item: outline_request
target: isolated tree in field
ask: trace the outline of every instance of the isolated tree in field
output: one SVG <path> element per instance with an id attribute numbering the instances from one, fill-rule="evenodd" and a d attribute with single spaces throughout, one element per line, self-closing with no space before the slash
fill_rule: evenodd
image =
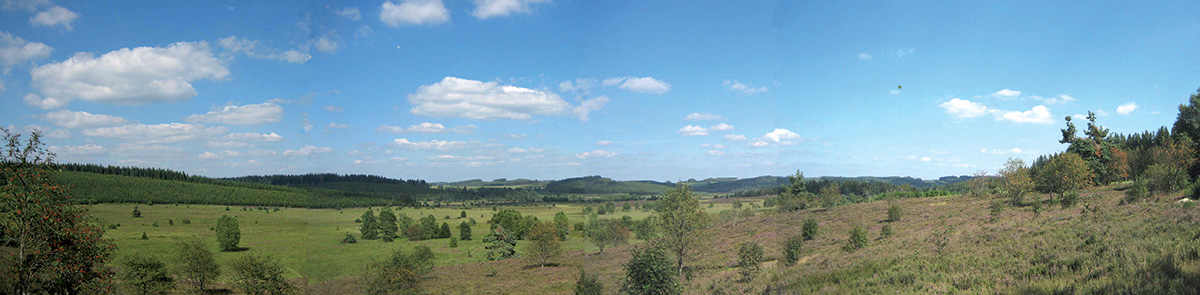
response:
<path id="1" fill-rule="evenodd" d="M 439 234 L 438 238 L 449 238 L 453 235 L 452 234 L 449 224 L 447 222 L 443 222 L 439 229 Z"/>
<path id="2" fill-rule="evenodd" d="M 508 259 L 515 255 L 515 248 L 517 239 L 506 231 L 502 226 L 497 226 L 493 231 L 484 237 L 484 242 L 490 244 L 486 247 L 488 260 Z"/>
<path id="3" fill-rule="evenodd" d="M 1151 196 L 1149 190 L 1148 181 L 1143 178 L 1139 178 L 1133 181 L 1130 187 L 1126 189 L 1126 197 L 1124 200 L 1125 202 L 1130 203 L 1136 202 Z"/>
<path id="4" fill-rule="evenodd" d="M 752 279 L 754 272 L 759 271 L 759 265 L 763 260 L 763 251 L 759 243 L 752 241 L 742 242 L 739 248 L 739 256 L 738 265 L 745 281 L 749 281 Z"/>
<path id="5" fill-rule="evenodd" d="M 575 293 L 577 295 L 603 295 L 603 288 L 601 283 L 596 275 L 590 275 L 581 269 L 580 275 L 576 282 Z"/>
<path id="6" fill-rule="evenodd" d="M 132 217 L 136 218 L 140 218 L 142 217 L 142 213 L 136 205 L 132 212 Z"/>
<path id="7" fill-rule="evenodd" d="M 623 265 L 626 272 L 620 294 L 652 295 L 665 294 L 680 294 L 682 290 L 677 282 L 677 275 L 666 253 L 662 249 L 650 247 L 652 248 L 633 249 L 632 256 L 628 263 Z"/>
<path id="8" fill-rule="evenodd" d="M 121 270 L 120 274 L 121 278 L 132 292 L 138 294 L 163 294 L 171 290 L 173 285 L 171 279 L 165 270 L 165 264 L 156 257 L 137 254 L 133 254 L 126 257 L 121 263 Z"/>
<path id="9" fill-rule="evenodd" d="M 34 132 L 24 143 L 18 135 L 0 127 L 4 136 L 3 149 L 0 153 L 0 254 L 0 283 L 0 293 L 13 294 L 48 293 L 75 294 L 85 292 L 107 292 L 96 288 L 111 282 L 112 272 L 103 266 L 112 250 L 110 242 L 103 238 L 103 230 L 85 210 L 71 202 L 67 187 L 57 183 L 57 169 L 53 162 L 54 154 L 46 150 L 39 132 Z"/>
<path id="10" fill-rule="evenodd" d="M 464 241 L 469 240 L 470 240 L 472 236 L 471 231 L 471 225 L 466 222 L 462 222 L 459 226 L 459 239 Z"/>
<path id="11" fill-rule="evenodd" d="M 804 223 L 802 227 L 802 233 L 804 240 L 814 240 L 818 233 L 819 223 L 813 218 L 807 218 Z"/>
<path id="12" fill-rule="evenodd" d="M 900 221 L 903 213 L 901 207 L 897 204 L 891 204 L 888 208 L 886 222 L 895 222 Z"/>
<path id="13" fill-rule="evenodd" d="M 390 208 L 385 206 L 385 207 L 381 209 L 375 222 L 376 224 L 378 236 L 386 242 L 390 242 L 396 238 L 398 229 L 397 218 Z"/>
<path id="14" fill-rule="evenodd" d="M 1000 177 L 1003 177 L 1005 191 L 1008 195 L 1012 204 L 1018 206 L 1024 204 L 1024 195 L 1032 191 L 1035 186 L 1029 168 L 1025 165 L 1024 161 L 1018 158 L 1009 158 L 1005 164 L 1004 168 L 999 171 Z"/>
<path id="15" fill-rule="evenodd" d="M 1081 157 L 1072 153 L 1063 153 L 1052 157 L 1044 165 L 1039 172 L 1036 179 L 1037 183 L 1044 191 L 1057 194 L 1061 197 L 1067 192 L 1082 188 L 1090 185 L 1093 177 L 1091 170 Z"/>
<path id="16" fill-rule="evenodd" d="M 789 266 L 794 265 L 799 261 L 803 244 L 803 237 L 798 235 L 791 235 L 786 238 L 783 243 L 783 260 L 785 265 Z"/>
<path id="17" fill-rule="evenodd" d="M 361 238 L 365 240 L 371 240 L 379 238 L 379 234 L 376 216 L 372 209 L 368 209 L 360 218 L 362 222 L 360 226 Z"/>
<path id="18" fill-rule="evenodd" d="M 849 237 L 846 244 L 843 248 L 844 251 L 851 252 L 864 248 L 867 244 L 869 240 L 866 230 L 860 226 L 854 226 L 849 233 Z"/>
<path id="19" fill-rule="evenodd" d="M 599 247 L 601 254 L 606 247 L 610 247 L 625 243 L 628 239 L 630 233 L 627 227 L 617 221 L 609 219 L 604 219 L 591 224 L 592 228 L 587 232 L 591 243 Z"/>
<path id="20" fill-rule="evenodd" d="M 788 176 L 789 184 L 784 186 L 784 190 L 777 198 L 776 205 L 779 212 L 787 212 L 805 209 L 808 207 L 808 203 L 811 199 L 811 195 L 807 190 L 804 179 L 804 174 L 797 170 L 796 174 Z"/>
<path id="21" fill-rule="evenodd" d="M 237 219 L 228 215 L 224 215 L 218 219 L 215 228 L 218 244 L 222 251 L 234 251 L 239 249 L 240 237 L 241 237 Z"/>
<path id="22" fill-rule="evenodd" d="M 297 292 L 297 288 L 288 282 L 283 276 L 284 269 L 279 264 L 277 260 L 268 256 L 261 256 L 254 254 L 248 254 L 236 259 L 230 264 L 233 271 L 233 280 L 232 284 L 242 291 L 243 293 L 261 295 L 292 294 Z"/>
<path id="23" fill-rule="evenodd" d="M 175 272 L 183 282 L 187 284 L 195 290 L 202 290 L 206 284 L 216 279 L 220 274 L 220 269 L 214 257 L 214 254 L 208 249 L 207 245 L 199 240 L 194 239 L 183 241 L 178 245 L 177 254 L 174 263 L 176 268 Z"/>
<path id="24" fill-rule="evenodd" d="M 523 255 L 532 264 L 542 267 L 548 264 L 559 256 L 562 251 L 557 229 L 553 223 L 549 222 L 540 222 L 531 228 L 527 238 L 530 242 Z"/>
<path id="25" fill-rule="evenodd" d="M 429 248 L 423 245 L 417 247 L 410 254 L 398 249 L 394 251 L 389 259 L 371 264 L 369 270 L 363 277 L 363 283 L 367 294 L 422 294 L 421 285 L 421 278 L 432 270 L 433 265 L 431 252 Z"/>
<path id="26" fill-rule="evenodd" d="M 464 209 L 463 211 L 460 212 L 460 214 L 459 218 L 467 218 L 467 214 Z"/>
<path id="27" fill-rule="evenodd" d="M 676 256 L 677 262 L 677 274 L 682 276 L 684 268 L 684 262 L 690 252 L 695 250 L 698 245 L 698 231 L 707 225 L 707 216 L 700 206 L 698 199 L 692 192 L 688 184 L 680 183 L 673 189 L 667 192 L 663 198 L 658 201 L 657 216 L 660 227 L 664 234 L 662 241 L 666 248 Z"/>
<path id="28" fill-rule="evenodd" d="M 566 240 L 570 230 L 570 223 L 568 218 L 564 212 L 559 211 L 555 214 L 553 222 L 556 228 L 559 238 L 564 241 Z"/>

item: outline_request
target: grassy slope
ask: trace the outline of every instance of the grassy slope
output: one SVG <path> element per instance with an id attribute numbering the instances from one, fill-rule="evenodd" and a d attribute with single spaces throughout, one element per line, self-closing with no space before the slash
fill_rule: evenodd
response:
<path id="1" fill-rule="evenodd" d="M 611 179 L 599 177 L 583 177 L 581 178 L 573 178 L 550 182 L 545 185 L 545 190 L 551 193 L 572 194 L 634 194 L 639 195 L 662 194 L 673 187 L 661 184 L 641 181 L 615 181 Z"/>
<path id="2" fill-rule="evenodd" d="M 259 189 L 243 187 L 169 180 L 68 171 L 62 171 L 57 179 L 63 184 L 72 187 L 71 191 L 75 198 L 83 200 L 95 200 L 101 202 L 130 202 L 145 203 L 151 201 L 160 203 L 171 202 L 205 204 L 273 205 L 299 206 L 309 201 L 307 193 L 299 189 L 271 186 L 277 189 Z"/>

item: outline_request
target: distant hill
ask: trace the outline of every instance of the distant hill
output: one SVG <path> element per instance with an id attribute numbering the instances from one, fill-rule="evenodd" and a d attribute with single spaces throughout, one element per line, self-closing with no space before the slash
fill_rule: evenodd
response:
<path id="1" fill-rule="evenodd" d="M 58 174 L 58 182 L 70 187 L 70 193 L 78 203 L 135 203 L 158 204 L 205 204 L 247 206 L 274 206 L 320 208 L 375 206 L 386 205 L 410 205 L 414 202 L 409 197 L 380 194 L 342 191 L 327 189 L 305 189 L 273 185 L 237 182 L 221 180 L 192 178 L 187 181 L 72 171 L 63 171 Z"/>
<path id="2" fill-rule="evenodd" d="M 434 186 L 439 186 L 466 187 L 470 188 L 477 187 L 509 187 L 513 188 L 526 187 L 535 188 L 543 186 L 551 181 L 544 180 L 516 179 L 511 180 L 507 179 L 501 178 L 490 181 L 486 181 L 479 179 L 451 182 L 441 182 L 431 184 Z"/>
<path id="3" fill-rule="evenodd" d="M 648 195 L 661 194 L 672 188 L 673 184 L 663 182 L 649 181 L 617 181 L 599 176 L 586 176 L 588 177 L 571 178 L 550 182 L 546 184 L 543 190 L 548 193 L 555 194 L 619 194 Z"/>
<path id="4" fill-rule="evenodd" d="M 787 177 L 767 176 L 760 176 L 758 177 L 742 179 L 734 178 L 713 178 L 692 182 L 688 182 L 692 187 L 694 191 L 713 193 L 729 193 L 741 191 L 777 187 L 788 183 Z"/>

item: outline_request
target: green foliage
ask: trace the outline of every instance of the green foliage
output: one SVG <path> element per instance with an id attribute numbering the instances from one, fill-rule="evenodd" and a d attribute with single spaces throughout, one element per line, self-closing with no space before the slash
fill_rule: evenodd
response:
<path id="1" fill-rule="evenodd" d="M 421 218 L 418 225 L 418 229 L 417 234 L 418 238 L 415 240 L 421 240 L 437 238 L 440 234 L 440 227 L 436 224 L 437 220 L 434 215 L 430 214 L 425 217 Z M 411 235 L 409 239 L 412 239 Z"/>
<path id="2" fill-rule="evenodd" d="M 132 212 L 132 217 L 137 218 L 141 218 L 142 216 L 142 212 L 137 208 L 139 207 L 135 206 Z"/>
<path id="3" fill-rule="evenodd" d="M 357 243 L 357 239 L 349 232 L 346 232 L 344 238 L 340 241 L 342 245 L 343 244 L 352 244 Z"/>
<path id="4" fill-rule="evenodd" d="M 458 241 L 459 241 L 457 237 L 451 237 L 449 240 L 449 247 L 452 248 L 457 248 L 458 246 Z"/>
<path id="5" fill-rule="evenodd" d="M 1075 206 L 1078 202 L 1080 197 L 1077 191 L 1070 191 L 1063 195 L 1059 200 L 1060 205 L 1064 209 L 1069 208 Z"/>
<path id="6" fill-rule="evenodd" d="M 471 231 L 471 225 L 466 222 L 462 222 L 459 226 L 459 239 L 462 240 L 466 241 L 467 240 L 471 240 L 472 236 Z"/>
<path id="7" fill-rule="evenodd" d="M 896 222 L 900 221 L 903 214 L 902 208 L 897 204 L 891 204 L 888 208 L 887 213 L 887 217 L 886 222 Z"/>
<path id="8" fill-rule="evenodd" d="M 394 251 L 389 259 L 372 264 L 369 270 L 363 277 L 363 283 L 367 294 L 422 294 L 421 284 L 421 278 L 430 272 L 433 267 L 433 257 L 431 249 L 423 245 L 419 245 L 410 254 L 398 249 Z"/>
<path id="9" fill-rule="evenodd" d="M 122 281 L 135 293 L 140 294 L 164 294 L 170 291 L 173 287 L 172 281 L 164 269 L 165 265 L 162 261 L 155 257 L 135 254 L 126 257 L 120 264 L 121 268 L 120 276 Z"/>
<path id="10" fill-rule="evenodd" d="M 389 207 L 385 206 L 380 211 L 378 215 L 375 219 L 376 230 L 378 237 L 386 241 L 390 241 L 397 237 L 398 227 L 396 216 Z"/>
<path id="11" fill-rule="evenodd" d="M 526 247 L 523 256 L 527 259 L 529 263 L 542 267 L 548 264 L 559 256 L 562 251 L 561 242 L 558 236 L 558 231 L 555 225 L 550 222 L 539 222 L 532 227 L 527 238 L 531 243 Z"/>
<path id="12" fill-rule="evenodd" d="M 141 237 L 138 239 L 143 240 L 149 240 L 149 238 L 146 233 L 147 232 L 143 232 Z"/>
<path id="13" fill-rule="evenodd" d="M 699 229 L 706 227 L 708 216 L 700 207 L 698 198 L 692 193 L 690 187 L 685 184 L 678 184 L 676 188 L 667 192 L 663 198 L 658 201 L 656 212 L 660 227 L 664 235 L 661 239 L 664 246 L 675 255 L 677 262 L 677 274 L 683 275 L 684 263 L 689 253 L 698 247 Z"/>
<path id="14" fill-rule="evenodd" d="M 813 195 L 807 191 L 803 173 L 797 171 L 795 175 L 788 176 L 789 184 L 785 185 L 783 190 L 773 202 L 779 212 L 789 212 L 808 208 L 809 202 L 813 199 Z"/>
<path id="15" fill-rule="evenodd" d="M 580 275 L 575 286 L 575 295 L 603 295 L 603 287 L 597 276 L 588 274 L 581 269 Z"/>
<path id="16" fill-rule="evenodd" d="M 559 211 L 555 215 L 553 221 L 558 235 L 560 240 L 566 240 L 568 236 L 570 229 L 570 222 L 568 218 L 564 212 Z"/>
<path id="17" fill-rule="evenodd" d="M 376 215 L 372 209 L 367 209 L 360 218 L 362 221 L 360 228 L 361 237 L 365 240 L 371 240 L 379 238 L 379 227 L 377 223 Z"/>
<path id="18" fill-rule="evenodd" d="M 0 237 L 3 241 L 0 245 L 0 268 L 4 275 L 0 280 L 0 293 L 15 294 L 52 293 L 73 294 L 87 292 L 102 292 L 92 287 L 109 284 L 112 272 L 103 266 L 112 250 L 110 241 L 103 238 L 105 230 L 83 208 L 73 205 L 71 199 L 74 192 L 57 181 L 57 170 L 53 163 L 54 154 L 46 150 L 39 132 L 32 133 L 27 141 L 22 142 L 20 136 L 0 127 L 4 136 L 3 149 L 0 153 Z"/>
<path id="19" fill-rule="evenodd" d="M 233 271 L 232 284 L 242 291 L 242 293 L 263 295 L 270 294 L 289 294 L 298 293 L 298 289 L 285 280 L 283 276 L 284 269 L 279 264 L 277 260 L 269 256 L 262 256 L 255 254 L 248 254 L 235 259 L 230 265 Z"/>
<path id="20" fill-rule="evenodd" d="M 545 191 L 552 194 L 620 194 L 643 195 L 654 195 L 661 194 L 671 188 L 668 184 L 653 182 L 629 181 L 615 181 L 611 179 L 598 176 L 587 176 L 589 177 L 572 178 L 555 181 L 546 184 L 544 188 Z"/>
<path id="21" fill-rule="evenodd" d="M 1086 162 L 1079 155 L 1071 153 L 1063 153 L 1052 157 L 1042 166 L 1036 174 L 1035 179 L 1039 188 L 1046 192 L 1062 195 L 1069 191 L 1077 190 L 1092 184 L 1093 174 Z"/>
<path id="22" fill-rule="evenodd" d="M 489 222 L 493 227 L 498 226 L 503 227 L 507 232 L 512 234 L 517 239 L 521 239 L 526 231 L 529 229 L 525 219 L 520 212 L 512 209 L 504 209 L 493 215 L 493 216 Z"/>
<path id="23" fill-rule="evenodd" d="M 738 255 L 739 259 L 737 264 L 745 281 L 749 281 L 752 279 L 753 273 L 759 271 L 759 265 L 763 260 L 763 251 L 759 243 L 752 241 L 747 241 L 740 244 Z"/>
<path id="24" fill-rule="evenodd" d="M 1035 215 L 1035 216 L 1039 216 L 1043 209 L 1043 202 L 1039 201 L 1036 202 L 1035 202 L 1031 205 L 1031 209 Z"/>
<path id="25" fill-rule="evenodd" d="M 201 240 L 192 239 L 194 240 L 185 240 L 178 245 L 177 255 L 174 260 L 175 272 L 183 282 L 187 284 L 195 290 L 202 290 L 206 284 L 215 280 L 220 274 L 220 269 L 215 259 L 213 254 Z"/>
<path id="26" fill-rule="evenodd" d="M 460 212 L 460 217 L 459 215 L 460 220 L 462 218 L 467 218 L 467 214 L 464 209 L 463 211 Z"/>
<path id="27" fill-rule="evenodd" d="M 889 237 L 893 235 L 893 230 L 891 225 L 889 224 L 885 224 L 885 225 L 881 227 L 880 234 L 880 239 L 881 239 Z"/>
<path id="28" fill-rule="evenodd" d="M 679 294 L 683 292 L 677 281 L 677 274 L 673 269 L 667 254 L 661 249 L 652 247 L 650 248 L 634 249 L 629 262 L 623 265 L 626 273 L 619 293 L 624 294 L 649 295 L 666 294 Z"/>
<path id="29" fill-rule="evenodd" d="M 625 243 L 628 239 L 630 233 L 627 227 L 617 220 L 605 219 L 590 223 L 587 232 L 590 242 L 598 247 L 601 254 L 605 248 L 614 246 Z"/>
<path id="30" fill-rule="evenodd" d="M 633 222 L 632 229 L 637 238 L 643 240 L 649 240 L 659 237 L 659 226 L 655 216 L 651 215 L 643 219 L 639 220 Z"/>
<path id="31" fill-rule="evenodd" d="M 1189 99 L 1187 105 L 1180 104 L 1179 108 L 1179 112 L 1172 128 L 1171 133 L 1181 135 L 1190 139 L 1194 142 L 1200 142 L 1200 88 L 1196 93 L 1192 94 Z"/>
<path id="32" fill-rule="evenodd" d="M 783 254 L 783 261 L 784 265 L 789 266 L 795 265 L 801 257 L 801 253 L 804 239 L 801 235 L 789 235 L 783 242 L 782 248 Z"/>
<path id="33" fill-rule="evenodd" d="M 1123 200 L 1127 203 L 1133 203 L 1147 198 L 1151 196 L 1149 190 L 1148 181 L 1144 178 L 1139 178 L 1134 180 L 1132 184 L 1125 190 L 1126 196 Z M 1195 187 L 1193 187 L 1193 193 L 1196 193 Z"/>
<path id="34" fill-rule="evenodd" d="M 804 240 L 813 240 L 817 236 L 819 224 L 814 218 L 807 218 L 804 222 L 802 229 L 802 233 Z"/>
<path id="35" fill-rule="evenodd" d="M 234 251 L 239 249 L 239 246 L 241 235 L 237 219 L 227 215 L 223 215 L 218 220 L 215 227 L 218 245 L 222 251 Z"/>
<path id="36" fill-rule="evenodd" d="M 1005 208 L 1005 204 L 1003 202 L 997 201 L 996 202 L 992 202 L 992 203 L 989 207 L 989 214 L 994 218 L 1000 214 L 1002 213 Z"/>
<path id="37" fill-rule="evenodd" d="M 1144 173 L 1147 180 L 1149 189 L 1156 194 L 1163 194 L 1175 192 L 1185 187 L 1188 183 L 1188 177 L 1187 172 L 1181 169 L 1172 167 L 1168 165 L 1156 164 L 1148 167 Z"/>
<path id="38" fill-rule="evenodd" d="M 438 232 L 439 234 L 437 238 L 448 238 L 452 237 L 452 233 L 449 225 L 447 222 L 443 222 Z"/>
<path id="39" fill-rule="evenodd" d="M 849 233 L 847 244 L 843 248 L 843 250 L 849 252 L 853 252 L 863 248 L 867 246 L 869 239 L 866 231 L 863 227 L 859 226 L 854 226 Z"/>
<path id="40" fill-rule="evenodd" d="M 1035 184 L 1032 178 L 1030 169 L 1026 167 L 1024 161 L 1018 158 L 1010 158 L 999 172 L 1004 181 L 1004 191 L 1009 195 L 1010 201 L 1014 206 L 1021 206 L 1024 202 L 1024 196 L 1035 189 Z"/>
<path id="41" fill-rule="evenodd" d="M 504 227 L 500 226 L 496 226 L 494 230 L 484 238 L 484 242 L 490 244 L 485 247 L 488 250 L 487 255 L 488 260 L 508 259 L 515 255 L 515 248 L 517 241 L 516 237 L 506 231 Z"/>

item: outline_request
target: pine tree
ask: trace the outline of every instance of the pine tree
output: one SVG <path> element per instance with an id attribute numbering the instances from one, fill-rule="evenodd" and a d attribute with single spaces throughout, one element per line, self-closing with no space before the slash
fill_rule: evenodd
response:
<path id="1" fill-rule="evenodd" d="M 360 218 L 362 220 L 362 224 L 360 226 L 361 238 L 367 240 L 372 240 L 378 238 L 378 228 L 376 217 L 372 209 L 368 209 Z"/>
<path id="2" fill-rule="evenodd" d="M 488 260 L 495 260 L 511 258 L 515 255 L 515 248 L 517 239 L 506 231 L 502 226 L 497 226 L 492 232 L 485 237 L 484 242 L 491 244 L 486 247 Z"/>
<path id="3" fill-rule="evenodd" d="M 560 239 L 565 241 L 569 233 L 570 227 L 569 220 L 565 213 L 560 211 L 555 214 L 554 219 L 554 224 L 556 228 L 558 235 Z"/>
<path id="4" fill-rule="evenodd" d="M 385 241 L 390 241 L 397 237 L 398 226 L 397 225 L 397 217 L 393 213 L 389 207 L 385 207 L 380 211 L 375 223 L 378 236 Z"/>
<path id="5" fill-rule="evenodd" d="M 461 240 L 467 241 L 465 240 L 470 240 L 472 235 L 471 232 L 471 226 L 466 222 L 462 222 L 459 226 L 460 232 L 459 230 L 460 236 L 459 234 L 460 240 Z"/>
<path id="6" fill-rule="evenodd" d="M 437 238 L 449 238 L 453 235 L 452 234 L 449 224 L 445 222 L 443 222 L 439 230 L 439 237 Z"/>

